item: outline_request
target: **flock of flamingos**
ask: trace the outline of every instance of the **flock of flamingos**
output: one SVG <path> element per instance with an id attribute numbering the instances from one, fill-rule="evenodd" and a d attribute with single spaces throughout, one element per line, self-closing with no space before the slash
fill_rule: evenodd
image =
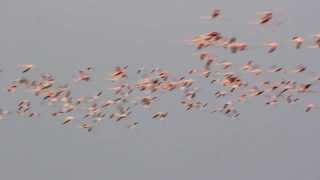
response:
<path id="1" fill-rule="evenodd" d="M 215 55 L 207 52 L 208 49 L 221 48 L 232 53 L 240 53 L 251 48 L 249 43 L 238 41 L 238 37 L 226 37 L 222 33 L 213 31 L 201 34 L 188 40 L 197 50 L 196 54 L 201 64 L 200 68 L 193 68 L 178 76 L 164 69 L 158 68 L 147 70 L 142 68 L 133 71 L 137 80 L 129 79 L 128 66 L 114 68 L 114 71 L 108 74 L 108 80 L 112 82 L 112 86 L 104 91 L 96 90 L 93 96 L 76 96 L 71 87 L 87 83 L 93 80 L 94 67 L 87 67 L 78 71 L 74 76 L 72 81 L 66 84 L 58 84 L 51 73 L 39 73 L 37 79 L 32 79 L 29 74 L 37 67 L 31 64 L 18 65 L 21 70 L 21 77 L 8 84 L 6 88 L 7 93 L 13 93 L 21 91 L 32 94 L 38 99 L 41 104 L 50 107 L 51 111 L 44 113 L 35 110 L 31 101 L 26 98 L 20 98 L 16 105 L 16 109 L 10 110 L 4 108 L 0 109 L 0 119 L 6 119 L 10 116 L 20 116 L 24 118 L 36 118 L 45 114 L 57 119 L 64 126 L 74 124 L 90 132 L 101 122 L 106 120 L 125 123 L 128 128 L 138 127 L 141 123 L 134 120 L 131 116 L 137 108 L 142 108 L 154 120 L 165 121 L 170 113 L 164 110 L 155 111 L 151 106 L 159 101 L 165 95 L 169 93 L 178 93 L 181 97 L 178 103 L 187 111 L 199 110 L 211 113 L 218 113 L 234 119 L 240 116 L 239 106 L 248 101 L 258 98 L 264 102 L 266 106 L 274 106 L 280 104 L 296 104 L 302 107 L 302 111 L 309 112 L 318 108 L 314 102 L 308 100 L 307 95 L 318 95 L 317 85 L 320 80 L 320 74 L 311 71 L 303 64 L 288 68 L 275 65 L 268 67 L 263 67 L 251 60 L 243 64 L 239 64 L 226 60 L 222 60 Z M 290 39 L 293 48 L 300 51 L 306 48 L 320 48 L 320 33 L 314 35 L 310 41 L 306 42 L 303 37 L 295 36 Z M 256 23 L 257 26 L 265 26 L 273 22 L 274 12 L 262 12 L 259 16 Z M 202 92 L 198 81 L 207 82 L 206 96 L 211 95 L 213 100 L 201 100 L 198 94 Z M 278 42 L 266 42 L 263 46 L 267 53 L 276 53 L 279 48 Z M 207 19 L 214 22 L 221 17 L 222 10 L 214 9 Z"/>

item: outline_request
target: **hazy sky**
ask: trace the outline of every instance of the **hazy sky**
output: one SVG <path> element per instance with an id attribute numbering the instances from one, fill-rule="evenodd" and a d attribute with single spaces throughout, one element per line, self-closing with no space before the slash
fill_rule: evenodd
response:
<path id="1" fill-rule="evenodd" d="M 156 107 L 171 112 L 167 122 L 161 123 L 150 119 L 150 116 L 142 112 L 133 117 L 142 122 L 141 127 L 132 131 L 121 124 L 106 122 L 91 134 L 74 126 L 62 127 L 58 121 L 46 116 L 34 120 L 13 118 L 0 122 L 0 178 L 9 180 L 22 179 L 39 180 L 126 179 L 152 180 L 175 179 L 192 180 L 196 179 L 247 180 L 253 179 L 266 180 L 274 179 L 307 180 L 318 180 L 320 176 L 320 147 L 319 143 L 320 131 L 319 112 L 303 113 L 303 109 L 293 106 L 280 106 L 276 108 L 265 108 L 262 101 L 254 101 L 246 104 L 241 108 L 242 116 L 237 120 L 231 120 L 225 117 L 201 112 L 185 113 L 175 98 L 169 98 Z M 251 58 L 263 65 L 281 64 L 291 66 L 302 63 L 319 72 L 320 68 L 319 57 L 320 51 L 313 49 L 295 50 L 289 45 L 291 36 L 299 35 L 309 38 L 320 30 L 320 25 L 317 20 L 320 15 L 320 3 L 316 0 L 244 0 L 240 1 L 230 0 L 139 0 L 133 1 L 111 0 L 0 0 L 0 67 L 6 70 L 0 77 L 1 87 L 18 76 L 16 65 L 22 63 L 34 63 L 44 71 L 52 72 L 62 81 L 68 81 L 77 70 L 89 65 L 97 67 L 97 71 L 102 75 L 117 65 L 128 65 L 134 68 L 144 66 L 150 68 L 159 66 L 178 73 L 199 65 L 191 46 L 186 45 L 185 40 L 198 34 L 210 31 L 221 31 L 228 35 L 236 36 L 245 41 L 258 44 L 267 40 L 276 40 L 284 44 L 279 52 L 269 55 L 259 48 L 235 55 L 222 51 L 217 52 L 219 56 L 235 61 L 244 62 Z M 261 28 L 249 23 L 255 20 L 257 11 L 274 10 L 282 23 L 279 27 Z M 212 8 L 221 8 L 225 18 L 219 22 L 210 23 L 199 19 L 210 13 Z M 0 106 L 13 106 L 16 102 L 15 96 L 2 92 Z M 82 91 L 104 88 L 104 82 L 102 77 L 97 83 L 87 87 Z"/>

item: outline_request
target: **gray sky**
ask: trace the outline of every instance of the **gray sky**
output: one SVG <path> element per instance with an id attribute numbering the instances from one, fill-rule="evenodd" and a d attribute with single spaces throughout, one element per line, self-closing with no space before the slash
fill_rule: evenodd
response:
<path id="1" fill-rule="evenodd" d="M 303 113 L 303 109 L 293 106 L 280 106 L 276 108 L 264 108 L 262 101 L 254 101 L 243 105 L 240 119 L 232 121 L 224 117 L 200 112 L 184 113 L 174 98 L 169 98 L 156 107 L 171 111 L 167 122 L 161 123 L 152 120 L 144 112 L 135 116 L 143 125 L 134 131 L 128 130 L 122 125 L 110 122 L 105 123 L 92 133 L 88 133 L 73 126 L 63 128 L 56 120 L 46 116 L 33 120 L 12 118 L 0 123 L 0 179 L 66 180 L 75 179 L 151 179 L 155 180 L 172 179 L 216 179 L 231 180 L 266 179 L 315 180 L 320 178 L 319 168 L 320 164 L 320 147 L 318 142 L 320 122 L 318 118 L 319 112 Z M 141 0 L 136 1 L 110 0 L 1 0 L 0 4 L 0 66 L 11 71 L 1 74 L 0 81 L 1 87 L 18 76 L 16 65 L 23 63 L 35 63 L 44 71 L 48 71 L 58 76 L 61 81 L 68 81 L 77 69 L 89 66 L 95 66 L 101 75 L 117 65 L 128 65 L 134 68 L 144 66 L 149 68 L 159 66 L 178 73 L 199 65 L 197 60 L 192 54 L 195 49 L 185 44 L 184 40 L 207 31 L 221 31 L 228 35 L 233 35 L 252 43 L 260 43 L 270 39 L 279 41 L 284 45 L 281 50 L 271 55 L 267 55 L 264 50 L 258 49 L 235 55 L 220 50 L 218 56 L 232 59 L 234 61 L 244 62 L 251 58 L 262 65 L 271 65 L 276 63 L 292 66 L 301 63 L 308 65 L 315 71 L 320 72 L 319 51 L 314 49 L 295 50 L 289 46 L 289 39 L 294 35 L 300 35 L 307 38 L 320 30 L 320 25 L 316 19 L 320 14 L 319 7 L 320 3 L 316 0 L 244 0 L 240 2 L 232 0 L 203 1 L 189 0 L 163 0 L 159 1 Z M 263 29 L 248 23 L 256 19 L 256 12 L 273 9 L 284 23 L 279 27 Z M 223 10 L 224 20 L 212 23 L 200 20 L 200 16 L 206 16 L 215 7 Z M 12 106 L 16 103 L 15 96 L 2 92 L 0 106 Z M 103 88 L 105 82 L 101 79 L 97 83 L 97 87 Z M 94 84 L 87 89 L 97 89 Z"/>

